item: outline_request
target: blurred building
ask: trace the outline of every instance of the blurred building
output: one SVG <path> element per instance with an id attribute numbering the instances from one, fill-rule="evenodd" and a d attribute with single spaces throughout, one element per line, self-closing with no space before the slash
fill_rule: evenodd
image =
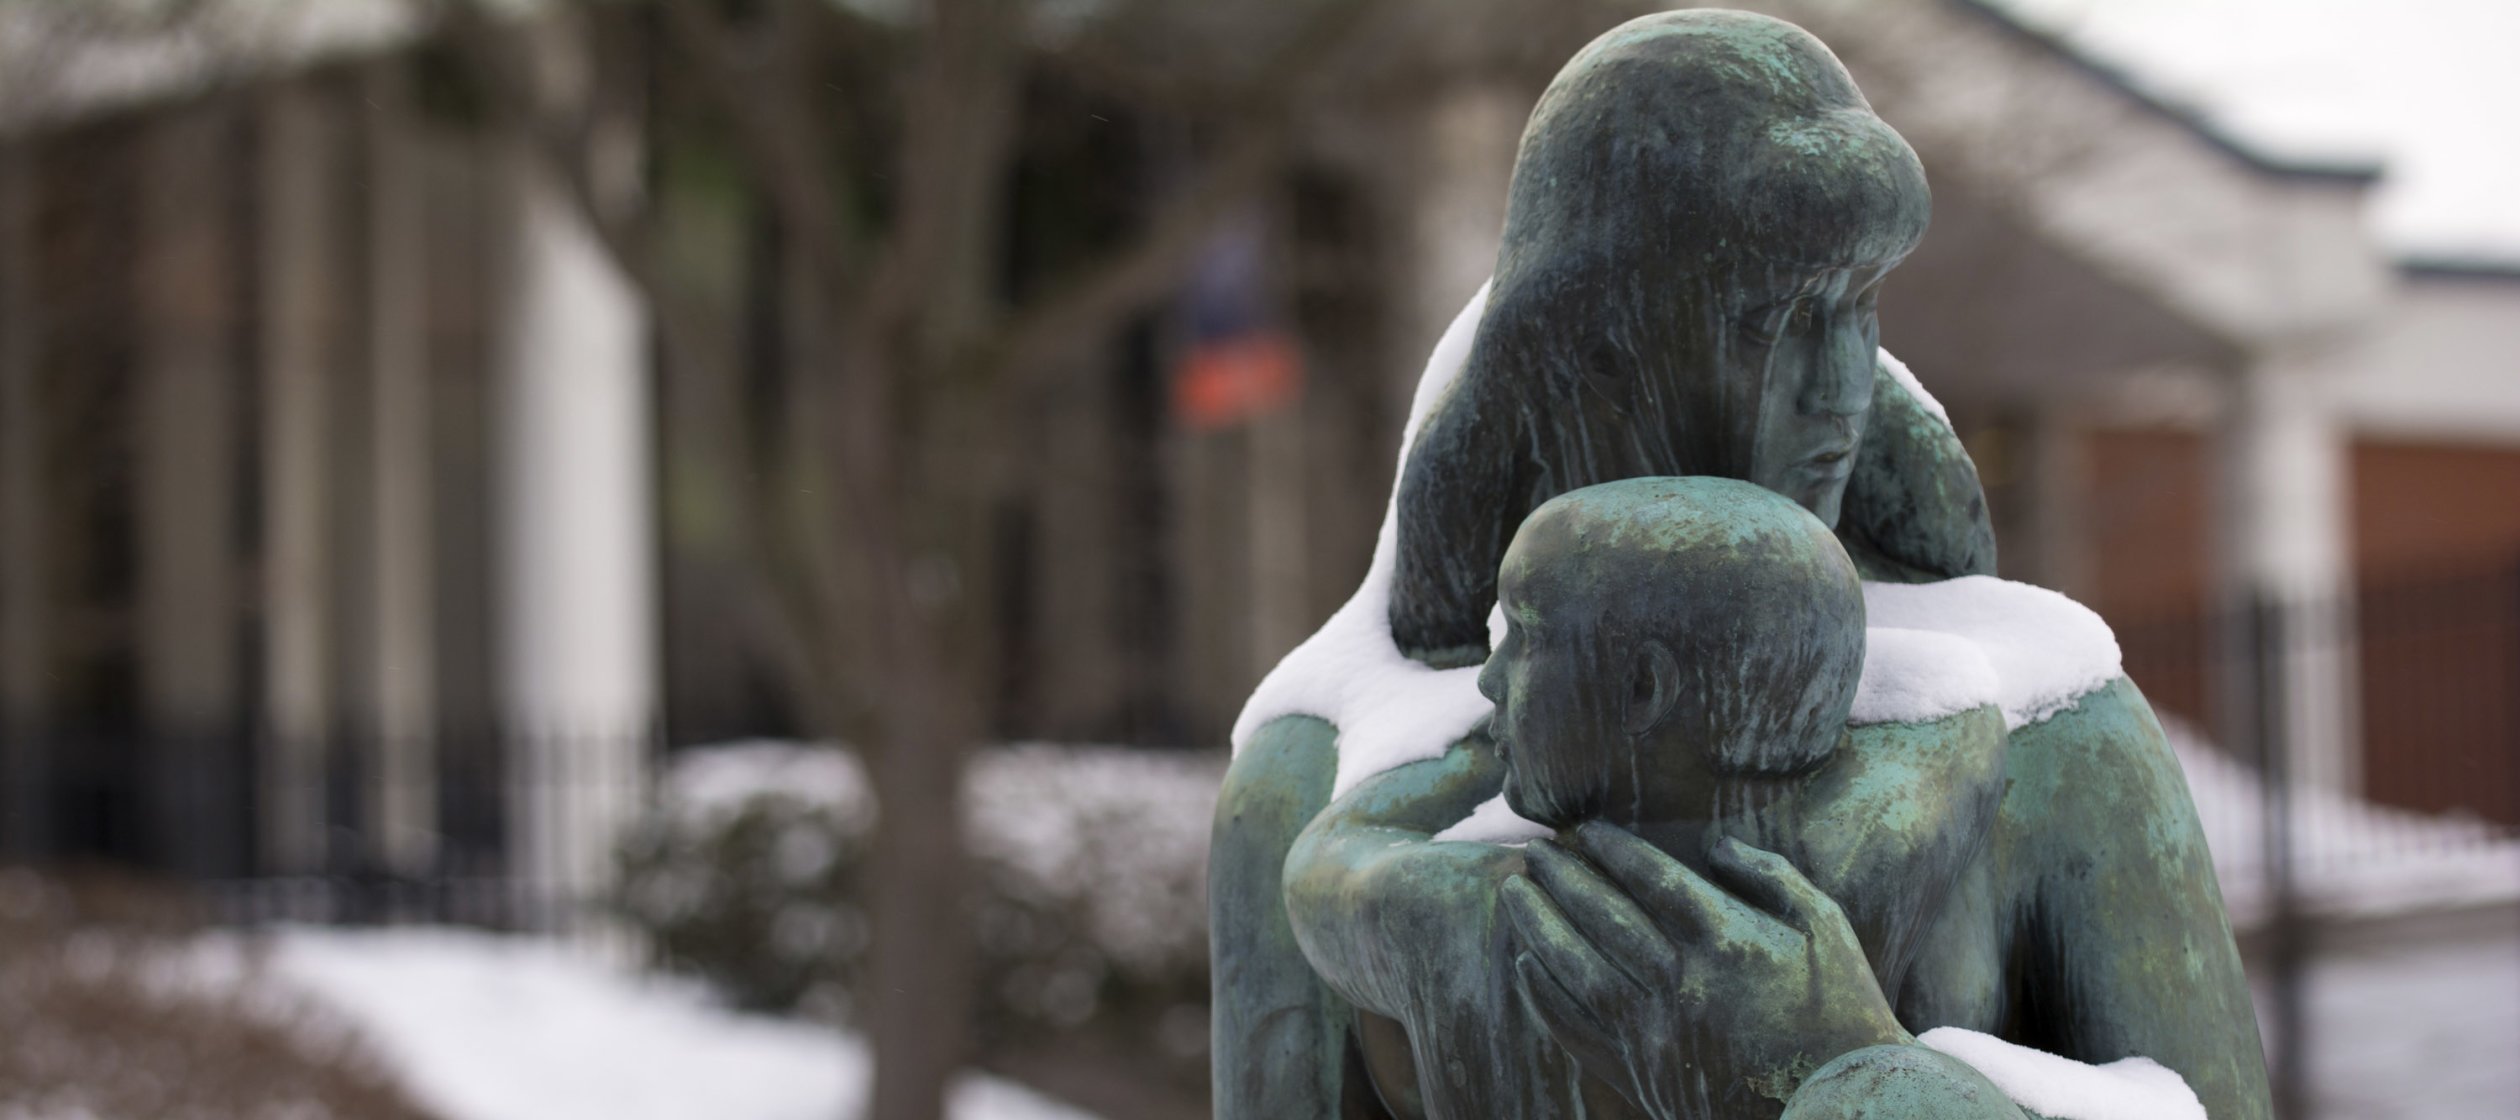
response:
<path id="1" fill-rule="evenodd" d="M 581 882 L 607 867 L 607 826 L 632 805 L 659 710 L 652 375 L 642 310 L 575 216 L 523 159 L 480 128 L 398 4 L 338 4 L 149 47 L 105 36 L 35 45 L 63 55 L 50 84 L 15 86 L 0 150 L 0 479 L 0 715 L 6 718 L 9 841 L 16 852 L 117 857 L 210 877 L 530 871 Z"/>
<path id="2" fill-rule="evenodd" d="M 587 64 L 618 110 L 627 190 L 660 199 L 693 285 L 730 313 L 719 346 L 741 377 L 707 382 L 659 358 L 648 313 L 567 198 L 498 134 L 429 38 L 379 0 L 156 79 L 67 85 L 0 118 L 0 709 L 14 850 L 111 854 L 214 875 L 531 873 L 584 884 L 658 745 L 802 730 L 762 640 L 745 536 L 729 527 L 724 426 L 773 442 L 794 410 L 793 272 L 778 230 L 680 139 L 676 80 L 629 22 Z M 2069 590 L 2118 622 L 2139 681 L 2170 710 L 2219 726 L 2234 716 L 2220 683 L 2236 605 L 2273 597 L 2318 608 L 2325 630 L 2282 636 L 2286 734 L 2299 773 L 2408 806 L 2520 817 L 2520 367 L 2520 273 L 2389 260 L 2362 216 L 2377 169 L 2271 161 L 1970 0 L 1781 0 L 1769 6 L 1830 41 L 1925 161 L 1937 195 L 1934 229 L 1882 298 L 1883 337 L 1948 405 L 1986 476 L 2008 575 Z M 1517 133 L 1541 87 L 1575 47 L 1639 5 L 1466 5 L 1426 35 L 1423 87 L 1323 119 L 1192 306 L 1153 310 L 1057 381 L 1016 438 L 1030 471 L 994 524 L 999 735 L 1215 746 L 1252 682 L 1346 597 L 1366 564 L 1423 350 L 1491 269 Z M 1126 226 L 1180 171 L 1179 121 L 1044 79 L 1030 93 L 1009 284 L 1021 284 L 1078 231 Z M 1232 380 L 1243 369 L 1266 388 L 1184 423 L 1179 377 Z M 2446 581 L 2447 606 L 2408 605 L 2412 575 Z"/>

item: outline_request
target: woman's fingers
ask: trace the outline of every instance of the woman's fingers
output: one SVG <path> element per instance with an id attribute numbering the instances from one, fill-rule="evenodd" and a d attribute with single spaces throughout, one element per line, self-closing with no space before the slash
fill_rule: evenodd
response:
<path id="1" fill-rule="evenodd" d="M 1750 906 L 1715 885 L 1668 854 L 1623 829 L 1598 821 L 1582 823 L 1576 831 L 1577 846 L 1674 940 L 1706 936 L 1724 940 L 1751 935 L 1763 916 Z"/>
<path id="2" fill-rule="evenodd" d="M 1710 852 L 1710 867 L 1730 889 L 1809 935 L 1828 926 L 1838 913 L 1838 904 L 1784 857 L 1728 837 L 1718 842 Z"/>
<path id="3" fill-rule="evenodd" d="M 1502 902 L 1514 930 L 1516 947 L 1548 970 L 1584 1008 L 1601 1008 L 1619 1002 L 1624 989 L 1633 988 L 1627 977 L 1600 954 L 1543 892 L 1527 878 L 1518 876 L 1508 879 L 1501 890 Z"/>
<path id="4" fill-rule="evenodd" d="M 1622 889 L 1580 858 L 1545 840 L 1536 840 L 1525 848 L 1529 874 L 1576 929 L 1596 949 L 1635 984 L 1650 988 L 1669 983 L 1676 975 L 1679 962 L 1674 945 Z"/>

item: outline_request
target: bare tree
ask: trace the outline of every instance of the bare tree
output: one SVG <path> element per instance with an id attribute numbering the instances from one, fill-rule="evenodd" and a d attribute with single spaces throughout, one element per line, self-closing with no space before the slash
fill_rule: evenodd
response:
<path id="1" fill-rule="evenodd" d="M 800 707 L 824 734 L 864 744 L 882 812 L 873 851 L 873 936 L 863 1010 L 877 1065 L 871 1118 L 901 1120 L 938 1116 L 947 1080 L 966 1055 L 969 975 L 959 805 L 960 768 L 989 711 L 990 617 L 972 589 L 988 587 L 987 516 L 1011 482 L 1001 437 L 1042 387 L 1166 293 L 1225 217 L 1277 180 L 1299 121 L 1329 100 L 1375 0 L 1178 7 L 1125 0 L 1064 19 L 1029 0 L 932 0 L 896 23 L 820 0 L 765 0 L 738 8 L 708 0 L 657 0 L 652 13 L 670 46 L 659 58 L 711 102 L 791 261 L 786 282 L 809 361 L 779 462 L 749 463 L 748 549 L 761 570 L 756 620 Z M 1080 80 L 1190 108 L 1217 126 L 1188 187 L 1161 199 L 1126 242 L 1016 303 L 1003 299 L 998 271 L 1028 71 L 1060 66 Z M 702 342 L 712 327 L 667 272 L 650 215 L 606 176 L 606 133 L 589 99 L 555 95 L 537 37 L 485 4 L 444 8 L 454 39 L 481 78 L 496 118 L 552 171 L 652 308 L 670 360 L 695 369 L 721 363 Z M 893 100 L 883 145 L 846 145 L 839 121 L 848 98 Z M 1198 65 L 1180 56 L 1186 43 L 1237 47 L 1245 60 L 1258 40 L 1257 63 Z M 837 54 L 880 70 L 851 76 L 844 91 L 821 77 Z M 561 12 L 562 25 L 604 13 Z"/>

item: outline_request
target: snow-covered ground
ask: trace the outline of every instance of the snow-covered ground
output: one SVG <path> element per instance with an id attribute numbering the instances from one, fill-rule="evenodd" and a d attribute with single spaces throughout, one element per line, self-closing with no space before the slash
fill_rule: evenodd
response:
<path id="1" fill-rule="evenodd" d="M 603 964 L 582 951 L 519 937 L 440 929 L 381 931 L 281 929 L 270 939 L 269 975 L 317 998 L 358 1024 L 419 1100 L 449 1120 L 780 1120 L 855 1116 L 869 1064 L 857 1039 L 829 1028 L 726 1011 L 696 987 Z M 2323 938 L 2310 963 L 2305 991 L 2315 1095 L 2334 1120 L 2403 1115 L 2501 1117 L 2520 1107 L 2520 1044 L 2520 847 L 2475 821 L 2410 814 L 2334 797 L 2306 796 L 2298 807 L 2304 905 L 2317 918 L 2347 920 L 2345 936 Z M 1054 813 L 1044 806 L 1100 801 L 1056 792 L 1073 786 L 1126 802 L 1140 878 L 1163 879 L 1155 865 L 1198 866 L 1209 805 L 1183 791 L 1213 788 L 1215 759 L 1166 759 L 1198 772 L 1154 783 L 1108 772 L 1121 754 L 1036 747 L 995 755 L 975 778 L 974 829 L 990 845 L 1013 844 L 1050 863 L 1034 875 L 1064 882 L 1116 857 L 1004 824 L 1083 831 L 1073 817 L 1120 812 Z M 769 788 L 845 806 L 862 799 L 862 781 L 841 753 L 778 743 L 686 755 L 664 784 L 681 810 L 706 816 Z M 2254 925 L 2266 902 L 2258 855 L 2264 793 L 2254 774 L 2175 725 L 2172 731 L 2238 925 Z M 1004 1081 L 972 1075 L 959 1086 L 951 1114 L 963 1120 L 1052 1120 L 1083 1115 Z M 1171 912 L 1141 898 L 1132 909 Z"/>
<path id="2" fill-rule="evenodd" d="M 270 935 L 269 974 L 342 1013 L 364 1031 L 378 1054 L 418 1101 L 448 1120 L 848 1120 L 860 1114 L 871 1067 L 863 1044 L 850 1034 L 798 1022 L 739 1014 L 714 1006 L 697 987 L 639 975 L 546 942 L 521 937 L 437 928 L 359 931 L 288 927 Z M 1092 1120 L 1089 1116 L 997 1078 L 971 1074 L 955 1087 L 948 1111 L 953 1120 Z"/>
<path id="3" fill-rule="evenodd" d="M 2319 790 L 2303 790 L 2292 801 L 2292 864 L 2298 903 L 2308 914 L 2323 918 L 2365 918 L 2520 901 L 2520 844 L 2507 831 L 2473 818 L 2427 814 L 2391 808 Z M 2272 899 L 2265 865 L 2267 790 L 2255 771 L 2236 762 L 2177 720 L 2164 721 L 2189 785 L 2235 928 L 2250 928 L 2263 920 Z"/>
<path id="4" fill-rule="evenodd" d="M 2410 1117 L 2500 1120 L 2520 1115 L 2520 909 L 2500 907 L 2398 919 L 2323 938 L 2308 963 L 2303 992 L 2310 1094 L 2320 1120 L 2393 1120 Z M 2261 1022 L 2269 1021 L 2261 990 Z"/>
<path id="5" fill-rule="evenodd" d="M 2392 1120 L 2399 1117 L 2500 1119 L 2520 1114 L 2520 841 L 2477 819 L 2406 812 L 2320 791 L 2306 791 L 2293 802 L 2295 882 L 2314 939 L 2301 977 L 2308 1091 L 2320 1120 Z M 2263 924 L 2270 899 L 2264 867 L 2266 789 L 2255 771 L 2233 761 L 2181 723 L 2166 722 L 2197 806 L 2234 926 L 2244 930 Z M 2266 987 L 2268 959 L 2248 958 L 2271 1046 L 2274 1021 Z"/>

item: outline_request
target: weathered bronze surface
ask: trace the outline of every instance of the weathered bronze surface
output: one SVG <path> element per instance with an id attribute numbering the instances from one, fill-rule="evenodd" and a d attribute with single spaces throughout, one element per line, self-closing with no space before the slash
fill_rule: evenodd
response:
<path id="1" fill-rule="evenodd" d="M 1923 233 L 1928 201 L 1918 164 L 1817 40 L 1786 23 L 1740 13 L 1689 10 L 1624 24 L 1578 54 L 1544 96 L 1524 137 L 1494 289 L 1462 378 L 1428 416 L 1403 470 L 1391 625 L 1399 648 L 1432 665 L 1477 665 L 1497 715 L 1441 758 L 1388 770 L 1329 803 L 1338 729 L 1309 716 L 1268 723 L 1237 754 L 1220 801 L 1212 856 L 1218 1116 L 2020 1116 L 1971 1067 L 1915 1044 L 1913 1034 L 1958 1025 L 2094 1064 L 2142 1054 L 2181 1074 L 2216 1119 L 2264 1117 L 2267 1091 L 2247 992 L 2184 782 L 2147 704 L 2123 678 L 2011 733 L 1992 706 L 1929 723 L 1846 726 L 1865 641 L 1858 578 L 1925 581 L 1993 570 L 1994 548 L 1975 471 L 1949 430 L 1876 364 L 1872 290 Z M 1518 849 L 1432 838 L 1498 793 L 1559 835 Z M 1501 600 L 1510 630 L 1491 655 L 1484 619 Z"/>

